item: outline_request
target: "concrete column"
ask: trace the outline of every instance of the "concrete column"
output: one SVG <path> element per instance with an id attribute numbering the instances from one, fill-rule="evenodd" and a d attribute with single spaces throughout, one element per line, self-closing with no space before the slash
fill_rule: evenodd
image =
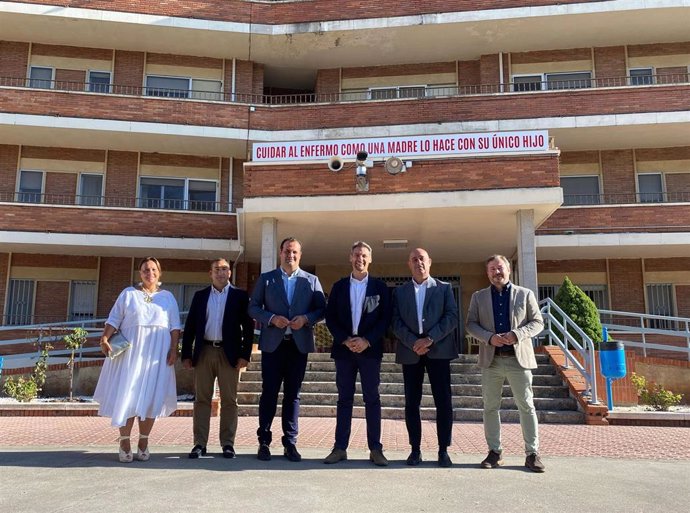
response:
<path id="1" fill-rule="evenodd" d="M 276 268 L 277 262 L 278 247 L 277 234 L 277 218 L 263 218 L 261 226 L 261 272 L 267 272 Z"/>
<path id="2" fill-rule="evenodd" d="M 516 215 L 517 229 L 518 282 L 521 286 L 529 288 L 538 296 L 536 254 L 536 244 L 534 222 L 534 214 L 533 210 L 519 210 Z"/>

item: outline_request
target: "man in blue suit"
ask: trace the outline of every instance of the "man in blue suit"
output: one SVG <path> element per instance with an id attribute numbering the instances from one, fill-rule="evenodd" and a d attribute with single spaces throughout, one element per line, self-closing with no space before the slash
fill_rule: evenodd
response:
<path id="1" fill-rule="evenodd" d="M 331 453 L 325 458 L 324 463 L 331 464 L 347 459 L 347 449 L 351 432 L 351 425 L 356 378 L 360 373 L 367 429 L 367 440 L 370 453 L 370 461 L 379 466 L 388 466 L 388 461 L 383 454 L 381 440 L 381 404 L 379 390 L 382 353 L 382 341 L 390 322 L 391 306 L 389 290 L 384 282 L 369 275 L 368 268 L 372 260 L 372 249 L 367 243 L 359 241 L 353 244 L 350 255 L 352 273 L 334 284 L 329 297 L 326 313 L 326 323 L 334 339 L 331 355 L 335 362 L 338 394 L 335 444 Z"/>
<path id="2" fill-rule="evenodd" d="M 302 459 L 296 447 L 298 431 L 299 396 L 306 369 L 308 353 L 315 350 L 312 326 L 323 317 L 326 305 L 323 290 L 317 277 L 298 268 L 302 252 L 300 242 L 292 237 L 282 240 L 280 247 L 280 268 L 261 274 L 252 293 L 249 309 L 250 315 L 262 324 L 259 346 L 262 352 L 262 392 L 259 405 L 259 425 L 257 432 L 259 446 L 257 458 L 266 461 L 271 459 L 270 445 L 272 441 L 271 426 L 276 413 L 278 396 L 282 384 L 283 388 L 282 419 L 284 456 L 295 463 Z"/>
<path id="3" fill-rule="evenodd" d="M 213 285 L 195 293 L 186 321 L 182 342 L 182 362 L 185 369 L 194 368 L 195 394 L 193 424 L 194 446 L 188 457 L 195 458 L 205 455 L 209 432 L 212 399 L 215 379 L 217 378 L 221 402 L 220 425 L 219 433 L 223 456 L 227 458 L 235 458 L 234 443 L 238 421 L 237 394 L 240 370 L 248 365 L 250 358 L 253 340 L 254 322 L 248 314 L 248 292 L 230 285 L 231 268 L 227 260 L 220 258 L 211 262 L 209 274 Z"/>
<path id="4" fill-rule="evenodd" d="M 413 279 L 396 288 L 393 295 L 393 330 L 398 338 L 396 361 L 402 364 L 405 395 L 405 417 L 411 450 L 406 464 L 414 466 L 421 464 L 421 423 L 420 408 L 425 370 L 428 376 L 436 409 L 436 422 L 438 445 L 438 465 L 449 468 L 452 464 L 447 449 L 451 442 L 453 419 L 450 370 L 450 361 L 458 357 L 458 351 L 455 333 L 459 319 L 458 308 L 453 296 L 450 284 L 435 279 L 430 276 L 431 259 L 425 249 L 417 248 L 410 253 L 408 263 Z"/>

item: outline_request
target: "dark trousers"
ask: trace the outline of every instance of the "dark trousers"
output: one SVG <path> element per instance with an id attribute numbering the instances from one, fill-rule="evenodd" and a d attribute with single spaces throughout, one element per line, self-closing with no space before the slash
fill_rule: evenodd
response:
<path id="1" fill-rule="evenodd" d="M 450 360 L 444 359 L 430 359 L 426 356 L 421 356 L 418 363 L 403 365 L 403 371 L 405 398 L 405 418 L 410 444 L 413 450 L 419 450 L 421 445 L 421 424 L 420 407 L 423 389 L 424 373 L 427 371 L 436 409 L 436 425 L 439 450 L 445 450 L 451 443 L 453 420 L 453 411 L 450 374 Z"/>
<path id="2" fill-rule="evenodd" d="M 368 446 L 370 450 L 382 450 L 381 437 L 381 404 L 379 392 L 381 360 L 377 358 L 367 358 L 352 352 L 348 357 L 335 359 L 336 375 L 336 383 L 338 391 L 336 430 L 335 435 L 335 447 L 343 450 L 348 447 L 351 431 L 351 425 L 356 379 L 359 371 L 365 410 Z"/>
<path id="3" fill-rule="evenodd" d="M 283 389 L 282 414 L 282 445 L 296 444 L 298 429 L 298 424 L 300 392 L 306 369 L 308 355 L 300 352 L 292 339 L 284 339 L 273 353 L 262 352 L 262 392 L 259 404 L 259 427 L 257 431 L 258 440 L 260 444 L 271 444 L 272 438 L 271 426 L 276 413 L 278 397 L 282 383 Z"/>

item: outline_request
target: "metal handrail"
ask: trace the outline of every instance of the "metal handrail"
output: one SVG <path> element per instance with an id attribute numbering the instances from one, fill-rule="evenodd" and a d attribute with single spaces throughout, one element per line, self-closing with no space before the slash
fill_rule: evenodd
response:
<path id="1" fill-rule="evenodd" d="M 638 347 L 642 349 L 643 356 L 647 357 L 647 349 L 653 349 L 685 353 L 690 362 L 690 318 L 607 310 L 599 310 L 602 326 L 607 328 L 609 335 L 613 336 L 635 334 L 641 336 L 641 342 L 628 340 L 621 340 L 625 346 Z M 685 347 L 676 346 L 662 343 L 651 343 L 646 340 L 646 335 L 660 335 L 685 339 Z"/>
<path id="2" fill-rule="evenodd" d="M 593 340 L 550 298 L 546 298 L 539 302 L 544 319 L 545 327 L 541 335 L 548 335 L 549 345 L 553 342 L 561 348 L 565 357 L 565 368 L 572 364 L 585 380 L 586 386 L 585 396 L 589 396 L 589 404 L 599 404 L 596 379 L 596 363 Z M 582 363 L 576 358 L 569 346 L 573 346 L 582 359 Z M 573 336 L 573 332 L 581 337 L 582 342 Z"/>
<path id="3" fill-rule="evenodd" d="M 437 97 L 448 97 L 505 94 L 531 94 L 561 92 L 571 90 L 594 89 L 625 87 L 654 87 L 672 85 L 687 85 L 690 81 L 690 77 L 688 73 L 639 76 L 600 77 L 584 79 L 545 80 L 526 83 L 516 82 L 470 85 L 434 86 L 407 88 L 390 87 L 383 91 L 379 90 L 360 89 L 330 93 L 307 92 L 299 94 L 278 95 L 229 92 L 214 92 L 199 90 L 82 82 L 78 81 L 32 79 L 24 77 L 0 77 L 0 87 L 10 87 L 41 90 L 66 91 L 104 95 L 119 95 L 194 101 L 233 103 L 257 105 L 291 105 L 325 103 L 332 103 L 427 99 Z"/>
<path id="4" fill-rule="evenodd" d="M 172 199 L 156 199 L 136 197 L 102 196 L 93 196 L 69 194 L 62 194 L 31 192 L 0 192 L 0 202 L 7 203 L 16 203 L 32 205 L 38 204 L 106 208 L 130 208 L 150 210 L 170 210 L 208 213 L 215 212 L 232 213 L 234 208 L 233 204 L 228 202 Z"/>
<path id="5" fill-rule="evenodd" d="M 564 201 L 562 206 L 584 206 L 595 205 L 618 204 L 641 204 L 690 202 L 690 192 L 686 191 L 667 191 L 665 192 L 633 193 L 581 194 L 564 194 Z"/>
<path id="6" fill-rule="evenodd" d="M 69 321 L 16 326 L 0 326 L 0 333 L 10 331 L 36 332 L 34 336 L 29 339 L 25 338 L 6 340 L 0 340 L 0 347 L 13 345 L 28 344 L 34 339 L 38 340 L 37 348 L 29 352 L 4 355 L 6 370 L 9 362 L 15 360 L 29 360 L 28 367 L 40 357 L 41 346 L 45 343 L 55 343 L 61 341 L 66 332 L 73 328 L 80 327 L 88 331 L 87 340 L 93 342 L 99 339 L 107 318 L 99 318 L 79 321 Z M 99 358 L 103 358 L 99 347 L 87 347 L 85 343 L 80 349 L 75 352 L 75 362 L 82 362 L 86 355 L 97 353 Z M 49 353 L 49 358 L 62 357 L 67 357 L 72 351 L 64 349 L 51 349 Z M 180 315 L 180 320 L 184 324 L 188 311 L 182 311 Z"/>

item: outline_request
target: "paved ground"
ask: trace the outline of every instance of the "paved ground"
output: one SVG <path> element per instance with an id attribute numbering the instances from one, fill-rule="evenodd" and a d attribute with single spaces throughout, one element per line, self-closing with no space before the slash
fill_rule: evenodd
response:
<path id="1" fill-rule="evenodd" d="M 321 461 L 332 445 L 334 419 L 302 418 L 299 446 L 305 460 L 292 464 L 278 454 L 268 463 L 254 458 L 256 418 L 241 418 L 237 440 L 238 458 L 230 461 L 219 457 L 213 444 L 208 445 L 213 454 L 197 461 L 185 457 L 192 444 L 190 418 L 169 418 L 158 421 L 151 436 L 152 460 L 146 463 L 119 464 L 116 454 L 116 433 L 107 419 L 88 417 L 1 417 L 0 422 L 0 512 L 166 512 L 252 512 L 279 511 L 287 513 L 326 512 L 491 511 L 593 511 L 624 512 L 686 511 L 690 496 L 690 428 L 563 425 L 540 425 L 543 458 L 548 470 L 542 476 L 525 471 L 519 425 L 504 425 L 506 467 L 484 471 L 476 466 L 486 453 L 481 423 L 455 423 L 453 446 L 449 449 L 455 465 L 450 470 L 436 467 L 434 424 L 425 422 L 423 452 L 427 461 L 418 469 L 403 464 L 408 450 L 404 421 L 383 420 L 384 449 L 392 464 L 387 468 L 375 468 L 366 460 L 365 423 L 360 419 L 354 419 L 350 461 L 327 467 Z M 217 437 L 217 419 L 213 419 L 212 439 Z"/>

